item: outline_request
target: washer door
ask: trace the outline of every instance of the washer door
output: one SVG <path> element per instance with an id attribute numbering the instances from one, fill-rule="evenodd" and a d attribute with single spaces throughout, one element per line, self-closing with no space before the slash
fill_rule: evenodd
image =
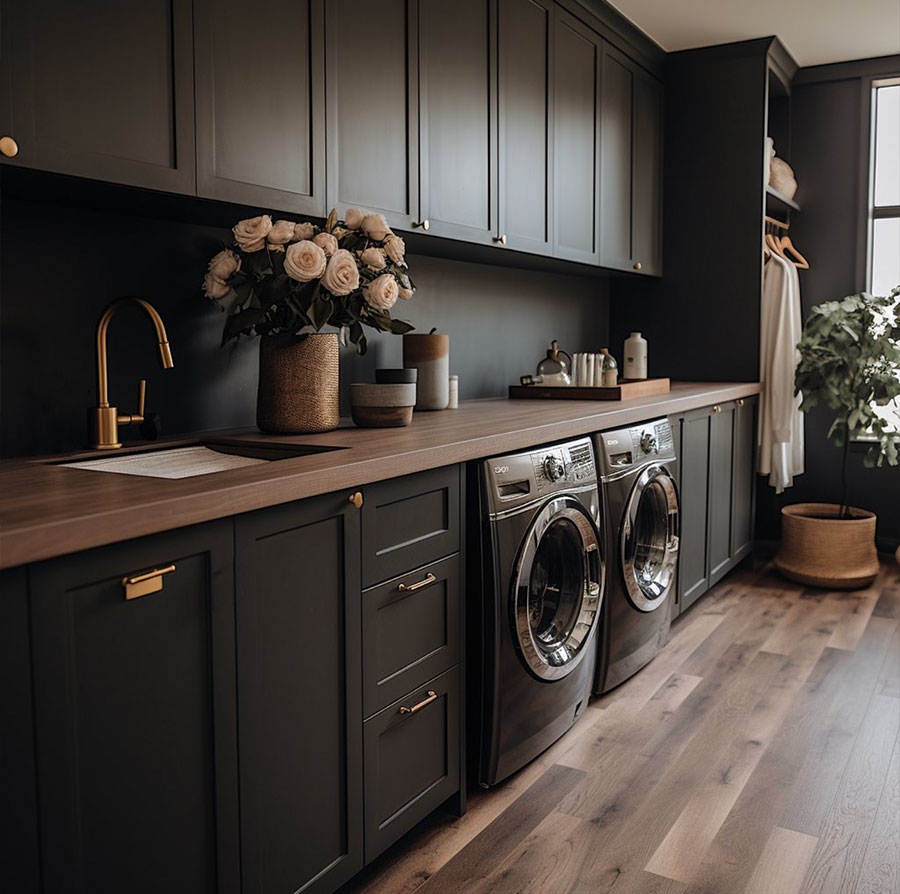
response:
<path id="1" fill-rule="evenodd" d="M 587 509 L 575 497 L 563 495 L 548 501 L 537 515 L 523 542 L 515 570 L 512 597 L 512 622 L 521 654 L 529 670 L 541 680 L 560 680 L 574 670 L 587 652 L 586 644 L 598 620 L 603 591 L 604 566 L 597 529 Z"/>
<path id="2" fill-rule="evenodd" d="M 650 466 L 640 474 L 631 492 L 624 511 L 620 541 L 621 563 L 626 591 L 635 608 L 647 612 L 655 610 L 664 604 L 674 585 L 679 544 L 679 509 L 676 485 L 671 476 L 661 466 Z"/>

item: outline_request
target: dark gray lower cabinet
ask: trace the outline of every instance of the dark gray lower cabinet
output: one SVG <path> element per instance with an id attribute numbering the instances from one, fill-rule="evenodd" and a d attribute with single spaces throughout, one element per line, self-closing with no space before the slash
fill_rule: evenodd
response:
<path id="1" fill-rule="evenodd" d="M 256 512 L 236 518 L 237 582 L 238 711 L 240 735 L 241 839 L 244 894 L 333 891 L 363 866 L 362 717 L 360 650 L 359 510 L 348 502 L 346 494 L 334 494 Z"/>
<path id="2" fill-rule="evenodd" d="M 681 533 L 679 567 L 679 611 L 684 611 L 751 552 L 754 508 L 755 428 L 756 396 L 686 412 L 677 418 L 681 513 Z"/>
<path id="3" fill-rule="evenodd" d="M 365 791 L 366 861 L 371 860 L 457 791 L 460 785 L 459 747 L 460 693 L 459 669 L 453 668 L 385 708 L 365 722 Z"/>
<path id="4" fill-rule="evenodd" d="M 149 537 L 43 563 L 30 569 L 34 710 L 43 893 L 78 892 L 85 894 L 133 894 L 238 892 L 240 887 L 236 749 L 233 554 L 232 523 L 223 521 Z M 161 577 L 162 588 L 137 598 L 127 598 L 122 578 L 174 566 Z"/>

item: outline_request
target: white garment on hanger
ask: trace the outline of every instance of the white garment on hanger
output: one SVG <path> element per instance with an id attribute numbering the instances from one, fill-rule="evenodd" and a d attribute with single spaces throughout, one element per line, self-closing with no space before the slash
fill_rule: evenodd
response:
<path id="1" fill-rule="evenodd" d="M 760 474 L 769 474 L 769 484 L 779 493 L 793 484 L 793 477 L 804 472 L 804 423 L 800 410 L 801 396 L 794 396 L 794 375 L 798 360 L 797 346 L 802 333 L 802 317 L 799 292 L 799 277 L 793 264 L 773 252 L 765 265 L 761 312 L 760 355 L 760 374 L 763 387 L 760 403 L 759 446 L 758 469 Z"/>

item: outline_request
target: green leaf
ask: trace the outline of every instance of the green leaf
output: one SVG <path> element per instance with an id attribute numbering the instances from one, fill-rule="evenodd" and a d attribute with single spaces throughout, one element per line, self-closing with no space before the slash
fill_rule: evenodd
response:
<path id="1" fill-rule="evenodd" d="M 259 308 L 247 308 L 227 317 L 223 331 L 222 346 L 232 339 L 237 338 L 241 333 L 251 335 L 253 328 L 265 318 L 265 312 Z"/>
<path id="2" fill-rule="evenodd" d="M 390 320 L 390 330 L 392 334 L 401 335 L 413 331 L 416 327 L 405 321 L 394 319 Z"/>

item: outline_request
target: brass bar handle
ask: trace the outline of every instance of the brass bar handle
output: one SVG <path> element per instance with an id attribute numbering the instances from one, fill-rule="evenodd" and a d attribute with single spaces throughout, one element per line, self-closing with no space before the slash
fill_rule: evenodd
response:
<path id="1" fill-rule="evenodd" d="M 357 491 L 352 494 L 348 497 L 348 501 L 354 505 L 356 509 L 361 509 L 364 503 L 363 493 Z"/>
<path id="2" fill-rule="evenodd" d="M 125 599 L 130 600 L 162 590 L 163 586 L 163 576 L 176 570 L 175 564 L 170 564 L 150 571 L 123 577 L 122 584 L 125 590 Z"/>
<path id="3" fill-rule="evenodd" d="M 400 583 L 397 589 L 401 592 L 414 592 L 435 582 L 437 579 L 433 573 L 429 572 L 423 580 L 411 585 Z"/>
<path id="4" fill-rule="evenodd" d="M 414 714 L 433 702 L 438 698 L 438 694 L 433 690 L 427 690 L 427 696 L 425 699 L 411 707 L 401 706 L 398 711 L 401 715 Z"/>

